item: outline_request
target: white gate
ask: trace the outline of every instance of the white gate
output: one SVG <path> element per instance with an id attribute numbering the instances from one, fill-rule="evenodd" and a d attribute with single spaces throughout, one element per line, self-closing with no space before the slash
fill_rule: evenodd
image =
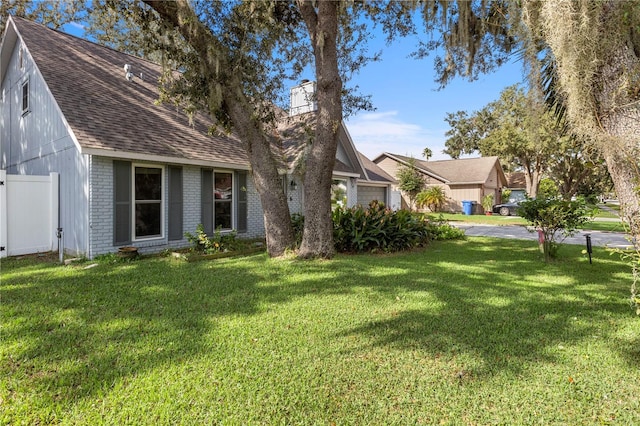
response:
<path id="1" fill-rule="evenodd" d="M 7 175 L 5 170 L 0 170 L 0 257 L 43 252 L 57 250 L 58 204 L 59 178 L 57 173 L 52 173 L 48 176 Z"/>

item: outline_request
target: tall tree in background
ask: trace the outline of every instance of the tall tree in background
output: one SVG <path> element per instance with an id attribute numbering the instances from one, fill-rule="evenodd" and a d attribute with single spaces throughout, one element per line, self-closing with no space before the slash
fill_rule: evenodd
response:
<path id="1" fill-rule="evenodd" d="M 560 134 L 555 119 L 546 112 L 541 104 L 536 104 L 535 99 L 527 95 L 522 88 L 511 86 L 501 92 L 499 99 L 491 103 L 481 110 L 470 115 L 462 111 L 447 116 L 447 120 L 452 127 L 446 134 L 448 138 L 445 143 L 446 153 L 457 159 L 462 154 L 478 152 L 484 156 L 498 156 L 512 170 L 522 170 L 525 174 L 527 195 L 535 198 L 540 180 L 550 161 Z"/>
<path id="2" fill-rule="evenodd" d="M 492 70 L 517 50 L 523 53 L 533 86 L 539 85 L 539 70 L 538 55 L 546 46 L 550 48 L 558 65 L 558 88 L 565 103 L 568 123 L 575 134 L 588 140 L 603 155 L 621 203 L 621 210 L 636 248 L 640 249 L 640 168 L 638 164 L 640 141 L 640 111 L 637 107 L 640 97 L 638 87 L 640 71 L 640 2 L 636 0 L 623 1 L 561 0 L 550 2 L 531 0 L 512 2 L 501 0 L 484 1 L 426 2 L 422 6 L 429 30 L 437 29 L 442 36 L 424 47 L 420 53 L 427 54 L 434 45 L 442 48 L 443 56 L 436 57 L 436 69 L 439 73 L 438 82 L 445 84 L 458 74 L 474 79 L 480 73 Z"/>
<path id="3" fill-rule="evenodd" d="M 602 153 L 615 187 L 616 192 L 621 204 L 621 212 L 630 229 L 630 233 L 636 249 L 640 250 L 640 139 L 640 89 L 640 1 L 606 1 L 598 2 L 583 0 L 551 2 L 524 1 L 524 18 L 534 37 L 540 38 L 550 47 L 557 65 L 557 90 L 564 106 L 568 122 L 575 133 L 588 139 Z"/>
<path id="4" fill-rule="evenodd" d="M 55 29 L 59 29 L 66 24 L 76 22 L 81 19 L 85 19 L 88 14 L 86 0 L 65 0 L 53 1 L 31 0 L 10 0 L 0 2 L 0 36 L 4 33 L 7 16 L 12 15 L 21 17 L 41 23 Z"/>

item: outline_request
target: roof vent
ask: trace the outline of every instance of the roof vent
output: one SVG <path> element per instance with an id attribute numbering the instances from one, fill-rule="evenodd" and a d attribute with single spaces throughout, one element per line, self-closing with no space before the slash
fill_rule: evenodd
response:
<path id="1" fill-rule="evenodd" d="M 125 64 L 124 66 L 125 76 L 128 81 L 132 81 L 134 76 L 132 72 L 131 71 L 131 65 L 129 64 Z"/>

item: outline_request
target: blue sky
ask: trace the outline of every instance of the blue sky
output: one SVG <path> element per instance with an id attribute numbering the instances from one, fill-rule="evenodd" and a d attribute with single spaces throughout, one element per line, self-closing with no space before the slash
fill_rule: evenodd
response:
<path id="1" fill-rule="evenodd" d="M 433 152 L 432 160 L 451 158 L 441 152 L 444 148 L 445 133 L 449 128 L 445 120 L 446 113 L 461 110 L 471 111 L 480 109 L 490 102 L 497 99 L 501 91 L 507 86 L 522 82 L 523 78 L 521 64 L 514 61 L 503 66 L 491 74 L 483 75 L 476 81 L 472 82 L 457 78 L 440 91 L 434 79 L 433 56 L 418 60 L 408 57 L 416 45 L 415 39 L 406 39 L 387 47 L 382 40 L 371 40 L 371 48 L 384 49 L 381 62 L 367 64 L 354 78 L 351 84 L 358 84 L 363 94 L 371 95 L 376 112 L 360 112 L 347 119 L 347 127 L 357 149 L 371 159 L 384 152 L 406 155 L 421 159 L 423 149 L 428 146 Z"/>

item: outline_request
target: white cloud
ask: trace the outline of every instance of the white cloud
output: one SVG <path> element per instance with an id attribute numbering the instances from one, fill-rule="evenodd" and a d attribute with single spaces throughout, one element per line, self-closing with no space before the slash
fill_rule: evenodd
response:
<path id="1" fill-rule="evenodd" d="M 376 157 L 383 152 L 388 152 L 403 155 L 408 155 L 423 160 L 422 153 L 425 147 L 429 147 L 433 153 L 432 160 L 445 159 L 450 158 L 442 152 L 444 145 L 444 131 L 440 129 L 425 129 L 421 125 L 403 121 L 398 116 L 397 111 L 365 113 L 350 118 L 347 122 L 347 128 L 357 149 L 371 159 Z"/>

